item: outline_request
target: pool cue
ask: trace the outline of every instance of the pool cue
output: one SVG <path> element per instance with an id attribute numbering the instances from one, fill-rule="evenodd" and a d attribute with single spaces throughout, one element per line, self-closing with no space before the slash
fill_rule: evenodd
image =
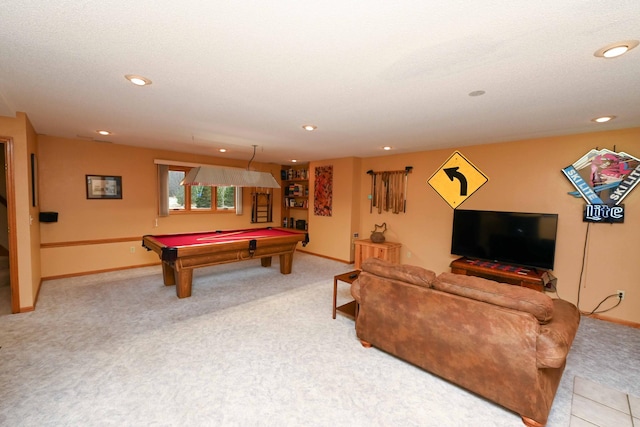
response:
<path id="1" fill-rule="evenodd" d="M 390 194 L 390 177 L 389 173 L 385 173 L 385 198 L 384 205 L 385 211 L 389 211 L 389 204 L 390 198 L 389 200 Z"/>
<path id="2" fill-rule="evenodd" d="M 407 196 L 408 182 L 408 173 L 410 173 L 413 168 L 412 166 L 407 166 L 406 168 L 405 166 L 404 187 L 404 191 L 403 212 L 406 213 Z"/>
<path id="3" fill-rule="evenodd" d="M 381 213 L 383 208 L 384 190 L 384 173 L 380 173 L 380 183 L 379 185 L 380 187 L 378 191 L 378 211 L 379 215 Z"/>
<path id="4" fill-rule="evenodd" d="M 392 213 L 397 213 L 397 189 L 396 187 L 397 175 L 395 172 L 391 177 L 392 184 L 391 187 L 391 209 Z"/>
<path id="5" fill-rule="evenodd" d="M 373 207 L 376 207 L 377 205 L 377 173 L 373 172 L 373 198 Z"/>
<path id="6" fill-rule="evenodd" d="M 222 235 L 214 236 L 202 237 L 195 240 L 212 240 L 225 238 L 229 236 L 232 236 L 246 232 L 246 230 L 242 230 L 244 231 L 239 231 L 226 233 Z"/>
<path id="7" fill-rule="evenodd" d="M 365 172 L 371 176 L 371 186 L 370 205 L 370 213 L 372 213 L 373 203 L 375 188 L 374 182 L 375 178 L 375 174 L 374 174 L 373 170 L 368 170 L 370 171 Z"/>
<path id="8" fill-rule="evenodd" d="M 396 184 L 397 188 L 396 195 L 396 199 L 395 208 L 393 213 L 398 214 L 402 209 L 402 199 L 403 195 L 402 186 L 402 178 L 400 174 L 396 174 Z"/>
<path id="9" fill-rule="evenodd" d="M 223 241 L 230 240 L 234 240 L 237 238 L 233 236 L 222 236 L 215 239 L 218 240 Z M 262 238 L 274 237 L 273 236 L 265 235 L 256 235 L 246 240 L 254 240 Z M 200 238 L 199 241 L 204 241 L 213 240 L 212 238 Z"/>

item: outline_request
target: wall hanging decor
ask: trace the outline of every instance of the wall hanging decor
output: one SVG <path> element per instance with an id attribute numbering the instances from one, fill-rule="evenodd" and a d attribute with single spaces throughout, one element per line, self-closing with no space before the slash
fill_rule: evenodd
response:
<path id="1" fill-rule="evenodd" d="M 122 180 L 121 176 L 86 175 L 86 199 L 122 199 Z"/>
<path id="2" fill-rule="evenodd" d="M 38 173 L 37 158 L 35 154 L 31 152 L 30 156 L 31 164 L 31 188 L 32 206 L 35 207 L 38 205 Z"/>
<path id="3" fill-rule="evenodd" d="M 269 189 L 256 189 L 252 193 L 252 212 L 251 223 L 265 223 L 272 222 L 272 202 L 273 204 L 272 196 Z"/>
<path id="4" fill-rule="evenodd" d="M 585 208 L 583 212 L 583 222 L 624 223 L 624 207 L 621 203 L 640 181 L 640 159 L 623 152 L 615 152 L 615 146 L 613 151 L 606 149 L 593 149 L 562 171 L 567 178 L 577 190 L 568 193 L 575 197 L 582 197 L 586 202 Z"/>
<path id="5" fill-rule="evenodd" d="M 407 166 L 404 170 L 386 171 L 375 172 L 372 170 L 366 171 L 371 177 L 371 192 L 369 196 L 370 202 L 370 214 L 375 206 L 380 214 L 383 211 L 395 213 L 405 213 L 407 205 L 408 175 L 412 170 L 413 166 Z"/>
<path id="6" fill-rule="evenodd" d="M 332 165 L 327 166 L 315 167 L 314 199 L 314 214 L 317 216 L 332 216 L 332 191 L 333 169 Z"/>

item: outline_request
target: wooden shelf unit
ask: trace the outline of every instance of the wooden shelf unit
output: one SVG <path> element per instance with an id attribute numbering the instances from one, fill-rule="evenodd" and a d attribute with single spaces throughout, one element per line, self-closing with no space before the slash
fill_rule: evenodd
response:
<path id="1" fill-rule="evenodd" d="M 363 260 L 373 257 L 385 260 L 396 264 L 400 264 L 400 253 L 402 244 L 391 242 L 375 243 L 368 239 L 358 240 L 354 241 L 355 247 L 355 267 L 357 270 L 361 270 L 361 265 Z"/>
<path id="2" fill-rule="evenodd" d="M 504 283 L 530 288 L 544 293 L 545 288 L 543 279 L 544 271 L 514 266 L 506 264 L 477 260 L 463 257 L 453 261 L 450 265 L 451 273 L 480 277 Z"/>
<path id="3" fill-rule="evenodd" d="M 308 165 L 298 165 L 294 167 L 283 166 L 281 170 L 282 192 L 282 226 L 286 228 L 308 229 L 308 220 L 309 198 L 310 189 L 309 188 L 309 174 Z M 304 228 L 297 227 L 299 221 L 304 221 Z"/>

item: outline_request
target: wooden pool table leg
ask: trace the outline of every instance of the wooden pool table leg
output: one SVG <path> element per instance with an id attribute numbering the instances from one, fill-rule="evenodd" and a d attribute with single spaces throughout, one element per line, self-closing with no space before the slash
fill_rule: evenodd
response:
<path id="1" fill-rule="evenodd" d="M 280 270 L 281 274 L 290 274 L 292 270 L 293 254 L 294 253 L 288 253 L 284 254 L 280 254 L 279 256 L 280 264 Z"/>
<path id="2" fill-rule="evenodd" d="M 270 257 L 262 257 L 261 260 L 261 266 L 264 267 L 270 267 L 272 264 L 272 257 L 268 256 Z"/>
<path id="3" fill-rule="evenodd" d="M 176 284 L 175 274 L 175 270 L 174 269 L 171 265 L 166 262 L 162 262 L 163 281 L 166 286 L 171 286 Z"/>
<path id="4" fill-rule="evenodd" d="M 192 285 L 193 269 L 189 268 L 177 270 L 177 280 L 176 293 L 179 298 L 184 298 L 191 297 Z"/>

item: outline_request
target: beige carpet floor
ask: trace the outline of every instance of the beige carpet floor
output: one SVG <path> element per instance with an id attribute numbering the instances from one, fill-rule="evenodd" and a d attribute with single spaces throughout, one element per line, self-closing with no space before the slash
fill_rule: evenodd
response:
<path id="1" fill-rule="evenodd" d="M 174 289 L 162 285 L 160 266 L 44 282 L 36 311 L 17 315 L 0 315 L 0 426 L 434 426 L 521 426 L 519 416 L 374 348 L 365 350 L 356 339 L 353 321 L 343 316 L 331 319 L 333 276 L 353 269 L 347 265 L 298 252 L 292 275 L 280 275 L 277 262 L 268 270 L 253 261 L 196 270 L 192 298 L 177 300 Z M 634 396 L 640 395 L 640 330 L 583 317 L 547 426 L 570 426 L 575 377 L 580 377 Z M 340 301 L 349 299 L 348 287 L 341 286 Z"/>

